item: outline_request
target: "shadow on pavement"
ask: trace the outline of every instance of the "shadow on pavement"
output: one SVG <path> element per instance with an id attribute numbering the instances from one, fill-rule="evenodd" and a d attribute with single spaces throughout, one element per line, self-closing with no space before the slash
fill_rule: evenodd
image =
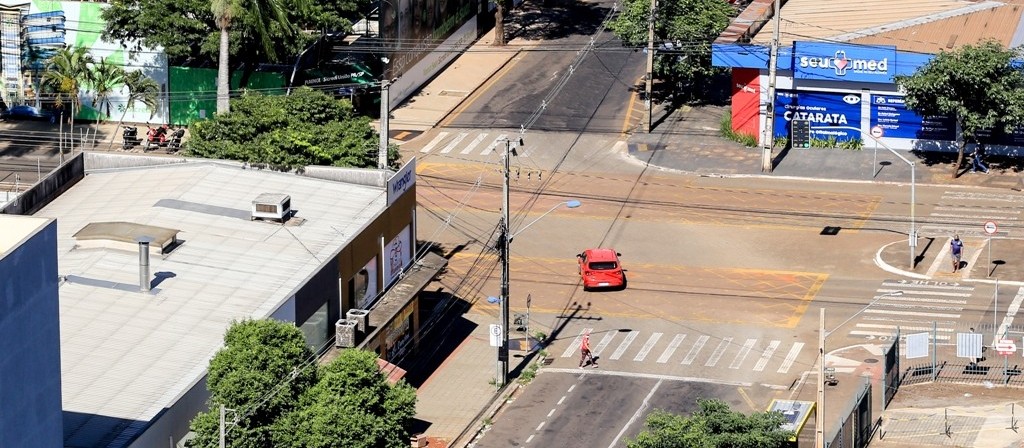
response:
<path id="1" fill-rule="evenodd" d="M 532 0 L 524 3 L 520 10 L 511 15 L 506 31 L 508 40 L 519 38 L 529 40 L 556 40 L 576 35 L 583 36 L 590 36 L 597 32 L 610 9 L 589 3 L 584 3 L 568 0 L 564 1 L 546 0 L 541 2 Z"/>
<path id="2" fill-rule="evenodd" d="M 412 356 L 405 359 L 398 365 L 407 371 L 405 380 L 416 389 L 422 386 L 431 375 L 438 370 L 441 365 L 476 329 L 477 324 L 461 316 L 470 308 L 470 302 L 439 289 L 435 291 L 424 291 L 420 296 L 420 311 L 424 321 L 429 323 L 429 327 L 425 329 L 419 345 L 420 349 Z"/>

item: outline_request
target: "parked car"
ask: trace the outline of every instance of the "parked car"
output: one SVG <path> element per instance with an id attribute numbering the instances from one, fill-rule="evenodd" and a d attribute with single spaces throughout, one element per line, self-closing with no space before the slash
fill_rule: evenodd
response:
<path id="1" fill-rule="evenodd" d="M 52 117 L 52 111 L 38 108 L 28 105 L 17 105 L 8 109 L 3 118 L 10 119 L 25 119 L 48 120 Z"/>
<path id="2" fill-rule="evenodd" d="M 619 259 L 620 254 L 613 249 L 603 248 L 588 249 L 577 255 L 579 271 L 585 291 L 601 288 L 614 289 L 624 289 L 626 285 L 626 278 Z"/>

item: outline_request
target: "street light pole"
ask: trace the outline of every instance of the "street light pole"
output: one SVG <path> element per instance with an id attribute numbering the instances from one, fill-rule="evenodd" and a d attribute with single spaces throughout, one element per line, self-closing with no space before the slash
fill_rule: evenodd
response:
<path id="1" fill-rule="evenodd" d="M 506 146 L 503 163 L 503 194 L 502 217 L 500 227 L 500 241 L 501 277 L 500 306 L 499 319 L 501 327 L 501 344 L 498 348 L 497 361 L 497 381 L 499 388 L 507 383 L 508 370 L 509 316 L 509 253 L 511 236 L 509 230 L 509 190 L 510 172 L 511 140 L 505 139 Z"/>
<path id="2" fill-rule="evenodd" d="M 815 417 L 815 448 L 824 448 L 824 412 L 825 394 L 824 390 L 825 382 L 825 341 L 826 337 L 872 306 L 879 300 L 886 297 L 902 296 L 905 292 L 898 290 L 882 294 L 872 300 L 864 307 L 852 315 L 845 321 L 840 324 L 831 331 L 825 332 L 825 307 L 820 308 L 818 349 L 819 351 L 819 363 L 817 387 L 817 402 L 815 408 L 816 412 Z"/>
<path id="3" fill-rule="evenodd" d="M 775 112 L 774 107 L 776 92 L 776 79 L 778 59 L 778 53 L 780 42 L 781 10 L 780 0 L 775 0 L 774 5 L 774 27 L 769 56 L 768 98 L 766 102 L 766 118 L 764 132 L 762 139 L 762 171 L 766 173 L 772 173 L 772 151 L 774 144 L 774 130 Z"/>
<path id="4" fill-rule="evenodd" d="M 646 104 L 645 131 L 650 134 L 653 126 L 652 121 L 653 107 L 652 94 L 653 72 L 654 44 L 655 16 L 657 5 L 657 0 L 651 0 L 650 13 L 648 19 L 649 23 L 646 68 L 646 81 L 645 88 Z"/>
<path id="5" fill-rule="evenodd" d="M 387 78 L 381 81 L 381 97 L 380 140 L 378 154 L 378 169 L 385 170 L 388 166 L 388 161 L 387 157 L 389 140 L 389 116 L 390 112 L 389 103 L 389 88 L 390 82 Z"/>

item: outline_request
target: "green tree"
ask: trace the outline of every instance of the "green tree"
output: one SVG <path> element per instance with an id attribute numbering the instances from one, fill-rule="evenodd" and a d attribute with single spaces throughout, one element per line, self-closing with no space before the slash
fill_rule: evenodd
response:
<path id="1" fill-rule="evenodd" d="M 217 88 L 217 113 L 221 114 L 229 112 L 230 67 L 229 62 L 230 49 L 229 44 L 229 32 L 236 17 L 244 11 L 250 12 L 247 17 L 252 25 L 252 30 L 258 38 L 269 59 L 275 61 L 277 57 L 270 31 L 271 27 L 282 30 L 285 38 L 291 38 L 296 34 L 297 30 L 288 17 L 282 0 L 211 0 L 211 11 L 219 31 L 219 50 Z"/>
<path id="2" fill-rule="evenodd" d="M 219 409 L 221 405 L 234 410 L 231 421 L 237 420 L 231 427 L 228 447 L 273 448 L 271 432 L 276 421 L 296 406 L 302 393 L 316 383 L 317 371 L 313 353 L 306 343 L 301 330 L 289 323 L 267 319 L 235 322 L 226 333 L 224 347 L 216 353 L 210 362 L 206 381 L 210 394 L 210 411 L 200 414 L 191 423 L 191 429 L 197 436 L 188 443 L 191 448 L 213 448 L 218 446 L 219 428 Z"/>
<path id="3" fill-rule="evenodd" d="M 299 407 L 280 420 L 274 432 L 274 446 L 285 448 L 367 448 L 408 446 L 409 428 L 415 412 L 416 397 L 414 389 L 403 381 L 393 386 L 389 384 L 376 363 L 377 356 L 373 352 L 357 350 L 345 350 L 336 359 L 321 369 L 318 383 L 302 396 Z"/>
<path id="4" fill-rule="evenodd" d="M 1024 123 L 1024 73 L 1017 62 L 1023 53 L 1019 48 L 1007 49 L 995 41 L 985 41 L 975 45 L 966 45 L 952 51 L 942 51 L 911 76 L 896 76 L 896 83 L 906 92 L 905 101 L 908 108 L 924 116 L 943 115 L 955 117 L 961 134 L 958 149 L 957 161 L 953 167 L 952 178 L 956 177 L 963 162 L 965 146 L 969 143 L 978 143 L 979 132 L 987 130 L 1009 130 Z"/>
<path id="5" fill-rule="evenodd" d="M 337 100 L 319 91 L 303 88 L 294 90 L 289 96 L 268 96 L 260 94 L 245 94 L 234 102 L 232 111 L 192 125 L 190 139 L 185 145 L 186 154 L 197 157 L 245 161 L 251 164 L 290 169 L 313 165 L 356 167 L 375 167 L 379 135 L 371 126 L 369 118 L 355 116 L 350 101 Z M 388 149 L 392 167 L 397 167 L 399 156 L 397 148 L 393 146 Z"/>
<path id="6" fill-rule="evenodd" d="M 91 84 L 93 59 L 84 47 L 60 48 L 47 60 L 45 70 L 41 77 L 41 83 L 53 96 L 55 105 L 63 108 L 65 105 L 70 106 L 69 122 L 73 123 L 73 118 L 80 105 L 80 94 L 84 86 Z"/>
<path id="7" fill-rule="evenodd" d="M 633 440 L 627 441 L 627 448 L 779 448 L 787 446 L 788 440 L 793 434 L 780 428 L 786 420 L 779 412 L 755 413 L 748 416 L 731 410 L 726 402 L 718 400 L 698 399 L 698 410 L 688 417 L 676 415 L 662 411 L 654 411 L 646 421 L 646 429 Z"/>
<path id="8" fill-rule="evenodd" d="M 124 118 L 128 111 L 134 107 L 138 102 L 144 105 L 150 110 L 150 119 L 154 116 L 159 106 L 160 85 L 152 79 L 146 76 L 140 71 L 132 71 L 126 73 L 122 79 L 124 88 L 127 90 L 127 94 L 121 115 L 118 120 L 117 127 L 111 137 L 108 149 L 113 145 L 114 139 L 123 123 Z"/>
<path id="9" fill-rule="evenodd" d="M 655 14 L 655 38 L 654 79 L 663 80 L 670 89 L 669 94 L 679 100 L 693 100 L 706 91 L 706 83 L 720 71 L 711 65 L 711 44 L 728 25 L 737 11 L 723 0 L 659 0 Z M 648 41 L 651 0 L 624 0 L 621 14 L 609 25 L 613 32 L 627 46 L 646 47 Z"/>
<path id="10" fill-rule="evenodd" d="M 109 99 L 114 90 L 124 84 L 125 77 L 126 73 L 122 67 L 107 62 L 107 58 L 103 58 L 91 67 L 91 83 L 93 94 L 92 107 L 96 109 L 97 113 L 96 121 L 98 125 L 104 114 L 108 117 L 111 116 Z"/>

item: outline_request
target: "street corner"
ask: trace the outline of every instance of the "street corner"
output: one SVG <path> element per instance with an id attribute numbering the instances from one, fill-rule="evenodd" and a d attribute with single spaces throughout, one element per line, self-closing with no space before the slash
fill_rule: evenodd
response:
<path id="1" fill-rule="evenodd" d="M 996 237 L 990 238 L 979 235 L 963 235 L 964 251 L 959 270 L 953 272 L 951 259 L 947 247 L 950 239 L 947 235 L 919 236 L 917 247 L 911 248 L 908 240 L 898 240 L 881 247 L 876 255 L 876 264 L 885 271 L 901 276 L 923 280 L 937 279 L 954 280 L 970 280 L 979 281 L 999 279 L 1006 281 L 1018 281 L 1024 278 L 1024 250 L 1024 240 L 1016 238 Z"/>
<path id="2" fill-rule="evenodd" d="M 909 239 L 905 239 L 894 241 L 883 246 L 876 252 L 875 264 L 883 270 L 890 273 L 904 277 L 926 280 L 931 278 L 928 274 L 930 268 L 937 260 L 938 255 L 941 251 L 940 246 L 946 244 L 946 237 L 919 237 L 917 246 L 913 248 L 909 246 Z"/>

